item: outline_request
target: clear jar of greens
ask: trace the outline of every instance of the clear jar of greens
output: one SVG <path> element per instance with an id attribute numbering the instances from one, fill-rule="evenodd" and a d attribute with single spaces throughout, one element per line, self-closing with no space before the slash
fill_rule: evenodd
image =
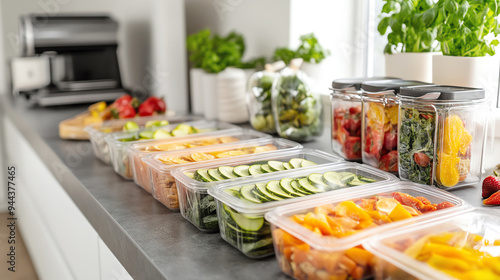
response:
<path id="1" fill-rule="evenodd" d="M 399 129 L 398 144 L 399 174 L 401 179 L 429 185 L 433 185 L 447 189 L 474 184 L 480 181 L 487 114 L 487 104 L 484 90 L 480 89 L 445 86 L 416 86 L 414 87 L 402 87 L 398 96 L 400 115 L 398 125 Z"/>
<path id="2" fill-rule="evenodd" d="M 272 96 L 272 86 L 274 82 L 280 75 L 274 71 L 281 69 L 285 66 L 284 62 L 280 61 L 272 64 L 266 64 L 266 70 L 257 72 L 251 75 L 247 84 L 246 99 L 251 125 L 256 130 L 267 133 L 276 133 L 275 121 L 272 110 L 271 98 Z"/>
<path id="3" fill-rule="evenodd" d="M 277 132 L 281 137 L 301 142 L 308 141 L 321 135 L 323 130 L 322 111 L 322 102 L 321 97 L 318 93 L 314 92 L 312 83 L 307 75 L 298 69 L 301 63 L 294 64 L 292 60 L 291 65 L 280 72 L 280 76 L 273 85 L 272 98 L 273 113 L 275 119 Z"/>

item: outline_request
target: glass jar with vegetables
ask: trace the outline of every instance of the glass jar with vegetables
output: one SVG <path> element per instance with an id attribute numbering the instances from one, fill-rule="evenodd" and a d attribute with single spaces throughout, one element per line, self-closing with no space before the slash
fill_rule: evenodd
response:
<path id="1" fill-rule="evenodd" d="M 362 133 L 362 157 L 363 163 L 365 163 L 385 171 L 396 173 L 398 172 L 398 158 L 397 143 L 398 131 L 397 127 L 398 123 L 398 106 L 396 96 L 402 86 L 408 86 L 427 85 L 429 84 L 416 81 L 402 80 L 397 79 L 395 80 L 369 81 L 362 83 L 361 88 L 363 95 L 363 117 L 361 133 Z"/>
<path id="2" fill-rule="evenodd" d="M 390 78 L 378 77 L 364 78 L 337 79 L 332 82 L 332 91 L 331 95 L 332 109 L 332 148 L 335 153 L 348 160 L 357 161 L 361 161 L 362 156 L 361 151 L 362 141 L 361 137 L 362 107 L 361 83 L 367 81 L 385 80 Z"/>
<path id="3" fill-rule="evenodd" d="M 446 86 L 417 86 L 415 87 L 402 87 L 398 98 L 400 105 L 399 133 L 398 142 L 399 174 L 402 179 L 435 186 L 447 189 L 477 183 L 480 179 L 486 123 L 487 104 L 484 89 L 465 88 Z"/>
<path id="4" fill-rule="evenodd" d="M 277 132 L 281 137 L 301 142 L 305 141 L 309 141 L 316 137 L 321 135 L 323 127 L 322 116 L 322 104 L 321 97 L 313 91 L 312 83 L 307 75 L 298 69 L 302 63 L 302 59 L 293 59 L 289 66 L 280 72 L 280 76 L 273 85 L 272 96 L 272 103 Z"/>
<path id="5" fill-rule="evenodd" d="M 284 61 L 279 61 L 272 64 L 266 64 L 264 71 L 256 72 L 250 76 L 247 86 L 246 100 L 250 118 L 250 123 L 255 130 L 268 133 L 276 133 L 275 122 L 273 115 L 271 102 L 272 90 L 272 85 L 279 75 L 275 72 L 285 67 Z"/>

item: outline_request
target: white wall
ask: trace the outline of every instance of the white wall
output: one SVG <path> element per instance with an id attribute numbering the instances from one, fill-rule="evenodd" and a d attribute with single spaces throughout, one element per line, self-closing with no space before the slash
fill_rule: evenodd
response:
<path id="1" fill-rule="evenodd" d="M 122 75 L 123 82 L 127 87 L 143 86 L 143 79 L 147 74 L 146 67 L 150 65 L 153 58 L 150 57 L 151 25 L 152 20 L 151 15 L 152 6 L 154 0 L 129 0 L 127 1 L 119 0 L 25 0 L 8 1 L 2 0 L 0 19 L 2 21 L 4 33 L 3 39 L 3 46 L 6 60 L 17 55 L 17 48 L 15 40 L 18 30 L 18 21 L 19 15 L 29 13 L 43 13 L 49 15 L 55 15 L 62 13 L 108 12 L 120 23 L 118 38 L 120 43 L 118 52 Z"/>

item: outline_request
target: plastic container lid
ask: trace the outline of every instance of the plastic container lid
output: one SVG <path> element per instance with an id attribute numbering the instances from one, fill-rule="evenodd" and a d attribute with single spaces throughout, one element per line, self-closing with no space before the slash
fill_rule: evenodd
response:
<path id="1" fill-rule="evenodd" d="M 498 225 L 499 216 L 490 214 L 492 211 L 476 210 L 465 213 L 455 213 L 455 214 L 443 219 L 438 218 L 429 220 L 424 224 L 417 225 L 410 227 L 381 234 L 364 242 L 362 246 L 376 256 L 385 260 L 411 275 L 419 279 L 440 280 L 456 280 L 452 276 L 440 271 L 424 262 L 419 261 L 390 246 L 390 244 L 406 244 L 405 247 L 397 247 L 402 249 L 413 244 L 404 241 L 411 241 L 416 242 L 415 237 L 418 237 L 446 232 L 455 232 L 458 230 L 481 235 L 489 240 L 493 239 L 500 240 L 500 229 Z M 491 247 L 485 246 L 481 249 L 495 249 Z"/>
<path id="2" fill-rule="evenodd" d="M 430 93 L 433 95 L 429 95 L 424 99 L 443 100 L 449 101 L 453 100 L 462 101 L 485 99 L 485 93 L 484 89 L 478 88 L 469 88 L 465 87 L 449 86 L 430 85 L 426 86 L 412 86 L 402 87 L 398 95 L 405 97 L 409 97 L 418 98 Z"/>
<path id="3" fill-rule="evenodd" d="M 373 188 L 378 185 L 391 183 L 399 180 L 393 175 L 379 170 L 370 166 L 356 163 L 343 163 L 327 164 L 300 170 L 290 170 L 273 173 L 263 174 L 259 177 L 251 178 L 247 180 L 240 180 L 236 182 L 223 183 L 215 187 L 208 190 L 208 193 L 225 204 L 239 212 L 249 214 L 262 215 L 276 207 L 293 203 L 305 202 L 309 200 L 313 197 L 316 197 L 331 193 L 333 191 L 328 191 L 321 193 L 286 199 L 275 201 L 270 201 L 258 204 L 244 201 L 223 191 L 230 188 L 259 183 L 259 182 L 266 183 L 273 180 L 280 180 L 286 178 L 297 178 L 309 175 L 313 173 L 324 173 L 330 171 L 343 171 L 352 172 L 356 174 L 375 179 L 377 182 L 366 184 L 369 188 Z M 338 189 L 334 191 L 337 194 L 359 190 L 362 187 L 348 188 Z"/>
<path id="4" fill-rule="evenodd" d="M 349 192 L 337 192 L 313 199 L 300 204 L 289 205 L 277 208 L 265 215 L 266 220 L 274 224 L 301 240 L 309 244 L 312 248 L 328 251 L 343 251 L 358 245 L 362 243 L 364 239 L 371 237 L 379 233 L 400 228 L 406 225 L 414 225 L 419 221 L 427 220 L 439 217 L 450 216 L 456 213 L 463 213 L 473 208 L 467 202 L 445 191 L 433 187 L 402 181 L 396 183 L 380 185 L 371 184 L 353 189 L 349 189 Z M 289 217 L 319 206 L 330 204 L 336 204 L 344 201 L 375 196 L 381 194 L 386 194 L 397 191 L 407 193 L 414 197 L 421 196 L 425 197 L 433 203 L 439 203 L 444 201 L 448 201 L 456 205 L 453 207 L 447 208 L 428 213 L 415 217 L 381 225 L 376 227 L 372 227 L 342 238 L 338 238 L 333 236 L 321 236 L 296 223 L 289 219 Z"/>
<path id="5" fill-rule="evenodd" d="M 203 162 L 186 167 L 176 168 L 171 175 L 184 184 L 188 188 L 196 190 L 205 190 L 221 183 L 228 183 L 237 180 L 248 179 L 261 176 L 264 174 L 243 177 L 239 177 L 234 179 L 228 179 L 223 181 L 209 182 L 203 182 L 195 180 L 187 176 L 184 172 L 195 171 L 199 169 L 206 169 L 215 168 L 221 166 L 234 166 L 241 165 L 268 160 L 279 160 L 288 157 L 297 157 L 301 155 L 306 155 L 310 161 L 316 162 L 312 159 L 317 159 L 321 161 L 326 161 L 329 163 L 323 163 L 315 162 L 318 164 L 313 167 L 318 167 L 319 165 L 344 162 L 343 158 L 318 150 L 310 149 L 300 149 L 296 150 L 280 150 L 273 152 L 255 154 L 234 158 L 230 157 L 223 161 L 218 161 L 214 163 L 213 161 Z M 297 171 L 302 169 L 292 169 Z M 274 172 L 266 174 L 275 174 Z"/>
<path id="6" fill-rule="evenodd" d="M 433 85 L 431 84 L 418 81 L 409 80 L 394 79 L 390 80 L 370 81 L 361 83 L 361 90 L 368 92 L 379 92 L 388 91 L 392 90 L 395 93 L 399 93 L 401 87 L 416 86 L 429 85 Z"/>
<path id="7" fill-rule="evenodd" d="M 391 77 L 363 77 L 359 78 L 345 78 L 333 80 L 332 85 L 332 89 L 337 90 L 349 88 L 355 88 L 356 90 L 360 90 L 361 88 L 361 84 L 364 82 L 369 81 L 390 80 L 397 80 L 397 78 Z"/>

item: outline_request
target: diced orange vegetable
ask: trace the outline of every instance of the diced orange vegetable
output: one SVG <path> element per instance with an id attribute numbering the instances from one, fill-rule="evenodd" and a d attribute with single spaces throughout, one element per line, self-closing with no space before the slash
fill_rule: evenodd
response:
<path id="1" fill-rule="evenodd" d="M 409 218 L 413 217 L 412 216 L 406 209 L 405 210 L 401 204 L 397 204 L 397 206 L 389 213 L 388 217 L 393 221 L 397 221 Z"/>
<path id="2" fill-rule="evenodd" d="M 365 267 L 370 263 L 373 256 L 371 253 L 363 249 L 362 249 L 354 247 L 349 249 L 344 253 L 348 256 L 348 257 L 355 261 L 358 265 Z"/>

